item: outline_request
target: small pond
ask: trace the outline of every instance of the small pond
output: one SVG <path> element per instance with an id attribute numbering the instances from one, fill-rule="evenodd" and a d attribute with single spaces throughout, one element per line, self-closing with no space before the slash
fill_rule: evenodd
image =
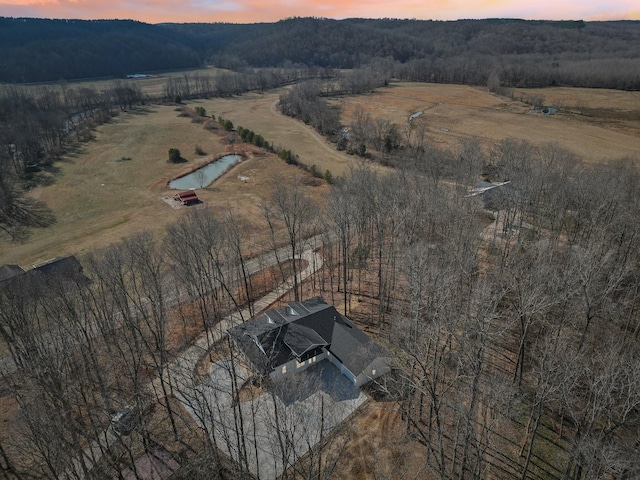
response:
<path id="1" fill-rule="evenodd" d="M 230 168 L 241 160 L 241 155 L 227 155 L 212 163 L 206 165 L 185 176 L 175 179 L 169 182 L 169 188 L 181 190 L 197 189 L 206 187 Z"/>

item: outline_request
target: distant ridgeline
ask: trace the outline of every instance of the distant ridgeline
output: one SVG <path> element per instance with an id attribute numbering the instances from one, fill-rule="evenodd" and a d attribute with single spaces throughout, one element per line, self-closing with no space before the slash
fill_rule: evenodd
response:
<path id="1" fill-rule="evenodd" d="M 101 20 L 97 21 L 0 18 L 0 82 L 28 82 L 125 75 L 141 72 L 191 67 L 207 64 L 238 70 L 247 67 L 287 67 L 300 65 L 327 68 L 354 68 L 382 60 L 393 65 L 395 76 L 407 80 L 486 85 L 491 79 L 506 87 L 525 86 L 566 85 L 640 90 L 640 22 L 529 21 L 512 19 L 464 20 L 450 22 L 413 20 L 292 18 L 273 23 L 247 24 L 163 24 L 153 25 L 127 20 Z"/>
<path id="2" fill-rule="evenodd" d="M 34 82 L 53 81 L 95 77 L 123 76 L 141 71 L 200 66 L 201 57 L 191 45 L 188 37 L 162 27 L 129 20 L 99 20 L 93 21 L 73 20 L 26 19 L 0 18 L 0 82 Z"/>

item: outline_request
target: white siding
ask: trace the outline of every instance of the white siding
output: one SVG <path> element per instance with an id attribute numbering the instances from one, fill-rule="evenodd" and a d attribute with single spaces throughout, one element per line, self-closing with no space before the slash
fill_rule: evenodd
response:
<path id="1" fill-rule="evenodd" d="M 302 363 L 298 363 L 296 358 L 278 367 L 272 372 L 271 371 L 270 377 L 275 378 L 296 373 L 304 370 L 324 359 L 327 358 L 326 353 L 322 352 L 320 354 L 310 358 Z"/>
<path id="2" fill-rule="evenodd" d="M 327 357 L 331 362 L 333 364 L 339 369 L 342 374 L 346 376 L 349 380 L 356 384 L 356 376 L 334 356 L 329 353 Z"/>
<path id="3" fill-rule="evenodd" d="M 381 376 L 386 373 L 392 370 L 388 365 L 369 365 L 357 378 L 356 385 L 361 386 Z"/>

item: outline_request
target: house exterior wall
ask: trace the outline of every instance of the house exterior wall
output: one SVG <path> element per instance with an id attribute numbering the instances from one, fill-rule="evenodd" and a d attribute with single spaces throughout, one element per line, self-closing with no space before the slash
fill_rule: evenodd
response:
<path id="1" fill-rule="evenodd" d="M 339 369 L 341 373 L 347 377 L 350 381 L 357 385 L 357 380 L 355 375 L 339 360 L 336 356 L 331 354 L 331 352 L 327 352 L 327 359 Z"/>
<path id="2" fill-rule="evenodd" d="M 327 353 L 323 351 L 323 352 L 300 363 L 299 364 L 296 358 L 286 363 L 275 368 L 273 372 L 269 373 L 271 378 L 278 378 L 287 375 L 296 373 L 304 370 L 324 359 L 327 358 Z"/>
<path id="3" fill-rule="evenodd" d="M 359 374 L 356 380 L 356 386 L 360 387 L 361 386 L 381 376 L 386 373 L 392 370 L 389 366 L 375 365 L 370 365 L 360 374 Z"/>

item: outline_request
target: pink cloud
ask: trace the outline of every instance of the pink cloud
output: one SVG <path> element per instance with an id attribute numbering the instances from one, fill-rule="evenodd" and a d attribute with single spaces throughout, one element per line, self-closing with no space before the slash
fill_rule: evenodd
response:
<path id="1" fill-rule="evenodd" d="M 244 23 L 276 21 L 280 19 L 295 16 L 313 16 L 335 18 L 378 18 L 382 17 L 451 20 L 461 18 L 511 17 L 533 19 L 640 19 L 640 11 L 635 0 L 570 0 L 564 3 L 553 0 L 541 0 L 537 2 L 524 2 L 520 0 L 433 0 L 429 1 L 403 0 L 392 2 L 385 0 L 283 0 L 268 1 L 264 0 L 189 0 L 182 2 L 175 0 L 116 0 L 112 1 L 78 0 L 0 0 L 0 15 L 58 18 L 130 18 L 151 23 L 168 22 L 214 22 L 219 21 Z"/>

